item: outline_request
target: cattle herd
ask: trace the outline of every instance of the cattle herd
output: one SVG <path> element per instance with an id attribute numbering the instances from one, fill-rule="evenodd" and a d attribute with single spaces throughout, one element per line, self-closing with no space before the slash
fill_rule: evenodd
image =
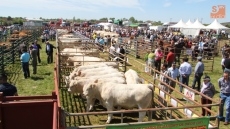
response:
<path id="1" fill-rule="evenodd" d="M 106 62 L 105 59 L 100 58 L 95 56 L 97 52 L 91 50 L 95 48 L 86 48 L 85 43 L 80 43 L 80 45 L 75 41 L 71 40 L 64 36 L 65 34 L 63 30 L 59 30 L 58 35 L 63 38 L 58 39 L 59 54 L 62 58 L 62 62 L 66 63 L 69 66 L 74 66 L 74 67 L 67 76 L 65 75 L 62 76 L 65 81 L 65 85 L 69 92 L 75 94 L 79 94 L 87 100 L 87 106 L 86 110 L 91 111 L 94 106 L 95 100 L 99 100 L 100 104 L 108 110 L 106 111 L 113 111 L 114 107 L 118 107 L 117 109 L 123 108 L 128 109 L 136 108 L 141 109 L 145 109 L 150 107 L 152 103 L 153 95 L 153 84 L 143 84 L 141 79 L 136 71 L 132 69 L 127 70 L 125 73 L 119 70 L 119 65 L 117 62 L 109 61 Z M 139 112 L 139 117 L 138 122 L 142 122 L 145 116 L 146 112 Z M 109 113 L 106 123 L 110 123 L 113 115 Z M 76 39 L 76 35 L 70 36 L 72 34 L 68 34 L 70 39 L 72 37 Z M 64 42 L 66 41 L 73 41 L 71 42 Z M 69 45 L 63 45 L 67 43 Z"/>

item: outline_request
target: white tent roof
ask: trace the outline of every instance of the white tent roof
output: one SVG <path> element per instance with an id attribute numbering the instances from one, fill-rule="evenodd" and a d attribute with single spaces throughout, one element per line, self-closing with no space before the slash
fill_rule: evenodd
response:
<path id="1" fill-rule="evenodd" d="M 190 18 L 186 23 L 187 26 L 189 26 L 193 24 L 190 20 Z"/>
<path id="2" fill-rule="evenodd" d="M 182 19 L 176 24 L 168 27 L 171 28 L 183 28 L 187 26 L 183 21 Z"/>
<path id="3" fill-rule="evenodd" d="M 201 23 L 200 23 L 198 19 L 193 23 L 193 24 L 186 27 L 184 28 L 197 29 L 205 29 L 206 27 Z"/>
<path id="4" fill-rule="evenodd" d="M 215 19 L 210 25 L 206 26 L 206 29 L 218 29 L 216 30 L 223 29 L 230 29 L 230 28 L 226 27 L 222 25 Z"/>

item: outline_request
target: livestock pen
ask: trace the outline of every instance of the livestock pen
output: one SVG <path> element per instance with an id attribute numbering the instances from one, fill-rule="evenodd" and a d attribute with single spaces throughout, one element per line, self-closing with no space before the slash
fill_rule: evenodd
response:
<path id="1" fill-rule="evenodd" d="M 194 117 L 195 118 L 201 117 L 200 114 L 200 110 L 203 106 L 208 112 L 210 110 L 205 107 L 212 106 L 219 106 L 219 103 L 203 95 L 184 85 L 177 82 L 176 83 L 184 86 L 187 91 L 192 94 L 196 93 L 209 99 L 213 102 L 213 104 L 205 105 L 200 104 L 199 102 L 195 101 L 189 96 L 185 94 L 182 94 L 176 90 L 175 90 L 173 94 L 170 94 L 166 91 L 158 88 L 158 83 L 164 83 L 154 76 L 147 74 L 143 72 L 145 64 L 141 64 L 141 63 L 129 57 L 129 61 L 128 63 L 132 66 L 122 66 L 125 67 L 124 73 L 126 71 L 126 67 L 134 69 L 139 72 L 145 83 L 150 83 L 154 85 L 153 100 L 153 105 L 151 108 L 138 110 L 139 109 L 127 110 L 111 111 L 107 112 L 102 106 L 95 104 L 95 112 L 86 112 L 86 104 L 85 100 L 78 95 L 74 94 L 70 94 L 67 90 L 65 81 L 63 77 L 69 74 L 76 66 L 70 66 L 66 65 L 66 57 L 68 53 L 65 54 L 61 51 L 65 48 L 78 48 L 80 47 L 85 48 L 87 45 L 87 49 L 81 49 L 84 50 L 93 50 L 98 48 L 95 44 L 84 42 L 68 42 L 68 43 L 57 40 L 58 51 L 57 52 L 56 67 L 54 72 L 55 76 L 55 87 L 59 92 L 60 96 L 60 108 L 61 118 L 60 120 L 64 128 L 105 128 L 110 125 L 105 125 L 106 117 L 105 115 L 110 114 L 116 114 L 111 122 L 117 126 L 138 125 L 156 123 L 172 122 L 176 122 L 190 120 Z M 136 123 L 137 119 L 136 112 L 147 111 L 149 116 L 145 118 L 143 123 Z M 93 54 L 89 56 L 96 56 L 101 58 L 108 59 L 109 53 L 105 53 L 98 51 L 92 51 Z M 209 128 L 218 128 L 219 120 L 209 122 Z M 213 115 L 209 118 L 215 118 L 216 112 L 211 111 Z M 163 74 L 153 69 L 152 69 L 154 73 Z M 186 101 L 180 100 L 185 97 Z M 83 61 L 82 65 L 88 61 Z M 143 67 L 134 67 L 140 65 Z M 76 51 L 75 54 L 80 53 Z M 112 61 L 106 60 L 107 61 L 111 62 Z M 167 84 L 166 86 L 170 88 Z M 188 127 L 192 127 L 191 125 Z"/>

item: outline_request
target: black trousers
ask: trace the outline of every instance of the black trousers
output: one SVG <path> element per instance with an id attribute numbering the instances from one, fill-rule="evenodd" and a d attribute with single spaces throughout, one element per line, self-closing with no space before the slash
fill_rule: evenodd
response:
<path id="1" fill-rule="evenodd" d="M 53 63 L 53 52 L 47 52 L 47 62 L 48 64 Z"/>
<path id="2" fill-rule="evenodd" d="M 38 62 L 41 63 L 40 55 L 40 51 L 38 51 L 37 54 Z"/>
<path id="3" fill-rule="evenodd" d="M 22 62 L 22 69 L 24 74 L 24 78 L 30 77 L 29 64 L 29 62 Z"/>

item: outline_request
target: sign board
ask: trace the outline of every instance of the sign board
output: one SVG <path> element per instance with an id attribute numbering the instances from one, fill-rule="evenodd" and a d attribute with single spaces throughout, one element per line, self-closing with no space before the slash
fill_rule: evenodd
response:
<path id="1" fill-rule="evenodd" d="M 208 117 L 199 117 L 201 118 L 197 118 L 185 120 L 176 120 L 163 122 L 159 122 L 138 124 L 133 125 L 135 124 L 117 125 L 109 125 L 105 128 L 108 129 L 208 129 L 209 121 L 210 118 Z"/>
<path id="2" fill-rule="evenodd" d="M 187 117 L 191 118 L 189 117 L 192 117 L 193 113 L 192 111 L 186 108 L 185 107 L 184 112 L 187 116 Z"/>
<path id="3" fill-rule="evenodd" d="M 176 100 L 172 98 L 170 99 L 171 101 L 171 103 L 173 107 L 177 107 L 177 103 L 178 104 Z"/>
<path id="4" fill-rule="evenodd" d="M 188 98 L 192 100 L 195 100 L 195 93 L 194 92 L 189 90 L 190 89 L 184 88 L 184 95 Z M 186 98 L 185 97 L 185 99 L 186 99 Z"/>
<path id="5" fill-rule="evenodd" d="M 218 5 L 216 6 L 212 6 L 212 12 L 210 13 L 210 17 L 212 18 L 216 18 L 214 19 L 219 18 L 225 18 L 226 14 L 226 6 L 224 5 Z"/>

